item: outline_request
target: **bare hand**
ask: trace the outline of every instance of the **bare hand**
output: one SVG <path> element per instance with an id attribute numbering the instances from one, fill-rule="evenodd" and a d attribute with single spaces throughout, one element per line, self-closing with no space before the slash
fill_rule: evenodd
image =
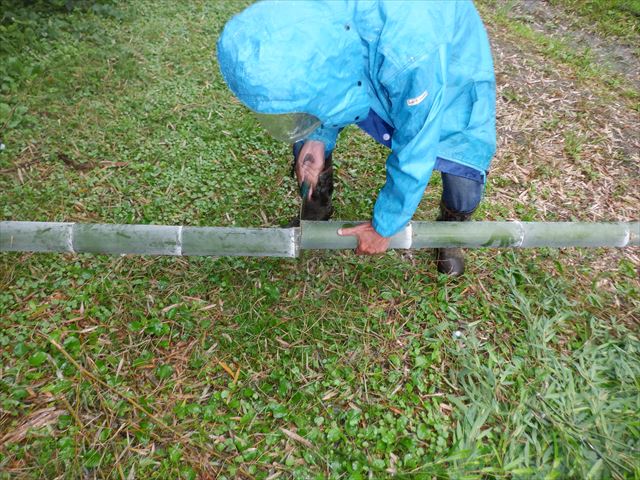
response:
<path id="1" fill-rule="evenodd" d="M 313 191 L 317 184 L 319 176 L 324 168 L 325 148 L 324 143 L 319 141 L 310 140 L 305 142 L 299 153 L 295 168 L 295 171 L 298 183 L 301 184 L 306 180 L 310 186 L 308 196 L 309 200 Z"/>
<path id="2" fill-rule="evenodd" d="M 343 236 L 356 236 L 358 241 L 358 245 L 355 251 L 356 254 L 372 255 L 384 253 L 388 249 L 390 241 L 389 237 L 384 237 L 378 234 L 370 222 L 368 222 L 349 228 L 342 228 L 338 230 L 338 235 Z"/>

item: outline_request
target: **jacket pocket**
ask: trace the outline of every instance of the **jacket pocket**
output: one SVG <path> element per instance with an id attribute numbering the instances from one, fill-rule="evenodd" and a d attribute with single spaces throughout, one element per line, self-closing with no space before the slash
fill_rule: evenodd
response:
<path id="1" fill-rule="evenodd" d="M 473 83 L 473 101 L 471 111 L 467 122 L 466 129 L 474 129 L 479 128 L 486 124 L 493 119 L 495 115 L 494 108 L 495 89 L 494 82 L 488 81 L 478 81 Z"/>
<path id="2" fill-rule="evenodd" d="M 443 113 L 442 136 L 446 137 L 466 130 L 472 121 L 474 108 L 477 98 L 475 84 L 471 82 L 453 89 L 450 85 L 446 90 L 445 99 L 445 108 Z"/>

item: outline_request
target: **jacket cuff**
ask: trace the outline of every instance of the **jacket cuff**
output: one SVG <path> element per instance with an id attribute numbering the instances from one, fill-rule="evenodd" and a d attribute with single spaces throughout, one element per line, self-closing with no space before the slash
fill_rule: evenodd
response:
<path id="1" fill-rule="evenodd" d="M 339 131 L 339 129 L 335 128 L 325 128 L 327 127 L 319 127 L 306 138 L 306 140 L 311 140 L 320 141 L 324 143 L 326 152 L 334 151 Z"/>
<path id="2" fill-rule="evenodd" d="M 387 225 L 377 219 L 375 215 L 372 221 L 372 225 L 375 231 L 380 235 L 387 238 L 392 236 L 399 231 L 404 227 L 404 225 L 394 231 L 393 226 Z"/>

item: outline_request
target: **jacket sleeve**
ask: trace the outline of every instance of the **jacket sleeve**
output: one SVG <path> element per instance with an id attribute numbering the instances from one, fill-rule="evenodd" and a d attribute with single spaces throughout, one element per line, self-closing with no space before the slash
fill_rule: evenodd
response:
<path id="1" fill-rule="evenodd" d="M 326 152 L 332 152 L 335 148 L 336 143 L 337 139 L 340 129 L 320 126 L 313 132 L 308 136 L 306 140 L 313 140 L 320 141 L 324 143 Z"/>
<path id="2" fill-rule="evenodd" d="M 381 236 L 389 237 L 401 230 L 411 219 L 422 197 L 434 167 L 440 135 L 446 78 L 446 68 L 444 63 L 446 58 L 445 46 L 441 46 L 434 51 L 417 59 L 409 66 L 382 83 L 386 90 L 391 106 L 391 116 L 395 129 L 391 144 L 392 152 L 386 160 L 386 182 L 379 194 L 374 207 L 372 225 Z"/>

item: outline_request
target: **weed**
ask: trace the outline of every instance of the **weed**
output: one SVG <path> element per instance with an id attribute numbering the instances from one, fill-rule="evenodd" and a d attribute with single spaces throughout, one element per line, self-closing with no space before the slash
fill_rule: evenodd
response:
<path id="1" fill-rule="evenodd" d="M 581 158 L 582 148 L 584 141 L 579 135 L 572 131 L 565 132 L 564 141 L 564 151 L 567 156 L 575 162 L 579 162 Z"/>
<path id="2" fill-rule="evenodd" d="M 615 36 L 624 41 L 637 42 L 637 33 L 640 27 L 640 2 L 637 0 L 551 0 L 552 4 L 561 6 L 567 10 L 575 12 L 579 14 L 579 19 L 584 27 L 595 27 L 606 36 Z"/>

